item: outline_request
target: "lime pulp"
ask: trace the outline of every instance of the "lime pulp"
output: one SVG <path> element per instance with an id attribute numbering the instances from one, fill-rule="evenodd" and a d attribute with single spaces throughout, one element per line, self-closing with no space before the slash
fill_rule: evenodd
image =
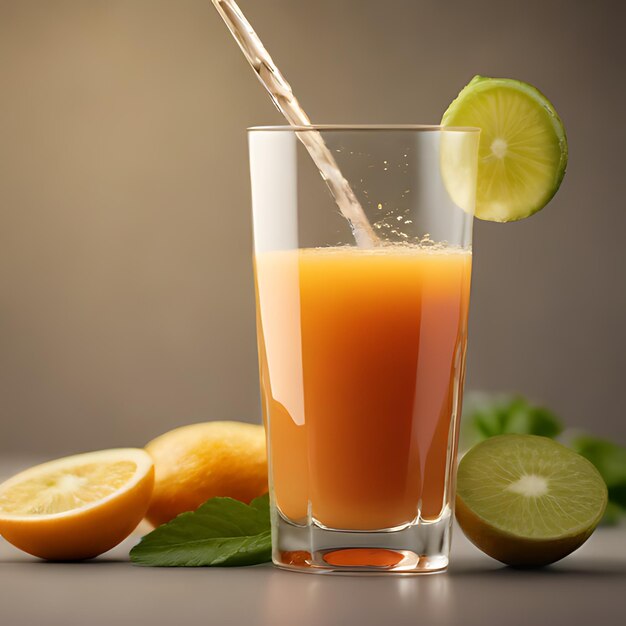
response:
<path id="1" fill-rule="evenodd" d="M 501 435 L 487 440 L 474 447 L 461 460 L 458 471 L 457 497 L 483 523 L 501 533 L 532 540 L 552 540 L 578 535 L 588 535 L 602 518 L 607 502 L 607 488 L 598 471 L 588 460 L 551 439 L 530 435 Z"/>

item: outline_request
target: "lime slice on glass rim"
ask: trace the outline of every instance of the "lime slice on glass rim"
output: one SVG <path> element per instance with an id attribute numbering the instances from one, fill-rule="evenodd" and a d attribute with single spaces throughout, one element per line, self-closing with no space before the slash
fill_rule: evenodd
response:
<path id="1" fill-rule="evenodd" d="M 568 157 L 567 141 L 563 125 L 551 102 L 532 85 L 517 80 L 475 76 L 448 108 L 441 121 L 442 126 L 477 127 L 481 129 L 475 215 L 480 219 L 499 222 L 515 221 L 532 215 L 544 207 L 556 193 L 565 173 Z M 447 185 L 454 200 L 455 188 Z"/>
<path id="2" fill-rule="evenodd" d="M 457 479 L 456 514 L 460 526 L 468 538 L 483 551 L 494 558 L 509 565 L 525 567 L 546 565 L 562 558 L 582 545 L 600 522 L 607 504 L 607 488 L 597 469 L 585 458 L 553 440 L 541 436 L 509 434 L 490 438 L 472 448 L 462 459 L 459 465 Z"/>

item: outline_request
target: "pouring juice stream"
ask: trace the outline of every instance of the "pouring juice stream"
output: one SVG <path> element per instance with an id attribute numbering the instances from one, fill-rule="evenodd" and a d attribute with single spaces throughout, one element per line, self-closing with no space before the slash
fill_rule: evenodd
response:
<path id="1" fill-rule="evenodd" d="M 234 0 L 211 0 L 241 49 L 247 60 L 277 108 L 292 127 L 311 126 L 311 121 L 298 102 L 291 87 L 275 64 L 258 36 Z M 379 241 L 350 185 L 343 176 L 332 154 L 318 131 L 313 129 L 296 133 L 301 142 L 307 150 L 327 185 L 341 213 L 349 222 L 358 246 L 366 248 L 376 246 Z"/>

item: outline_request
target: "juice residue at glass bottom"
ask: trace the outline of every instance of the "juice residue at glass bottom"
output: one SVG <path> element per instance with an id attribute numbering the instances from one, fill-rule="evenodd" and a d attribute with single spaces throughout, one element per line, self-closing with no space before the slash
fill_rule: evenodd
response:
<path id="1" fill-rule="evenodd" d="M 396 566 L 403 560 L 404 555 L 398 552 L 392 550 L 376 548 L 351 548 L 349 549 L 337 550 L 325 554 L 323 558 L 326 563 L 337 566 L 374 567 L 379 567 L 383 568 Z"/>

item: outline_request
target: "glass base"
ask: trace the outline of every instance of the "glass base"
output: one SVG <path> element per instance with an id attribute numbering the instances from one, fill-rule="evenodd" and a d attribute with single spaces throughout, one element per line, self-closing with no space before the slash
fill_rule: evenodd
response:
<path id="1" fill-rule="evenodd" d="M 433 522 L 417 521 L 396 529 L 387 529 L 372 531 L 350 531 L 325 528 L 315 523 L 308 525 L 297 525 L 276 513 L 273 526 L 273 564 L 282 569 L 310 573 L 345 574 L 430 574 L 443 572 L 447 570 L 451 527 L 451 514 L 447 512 Z"/>

